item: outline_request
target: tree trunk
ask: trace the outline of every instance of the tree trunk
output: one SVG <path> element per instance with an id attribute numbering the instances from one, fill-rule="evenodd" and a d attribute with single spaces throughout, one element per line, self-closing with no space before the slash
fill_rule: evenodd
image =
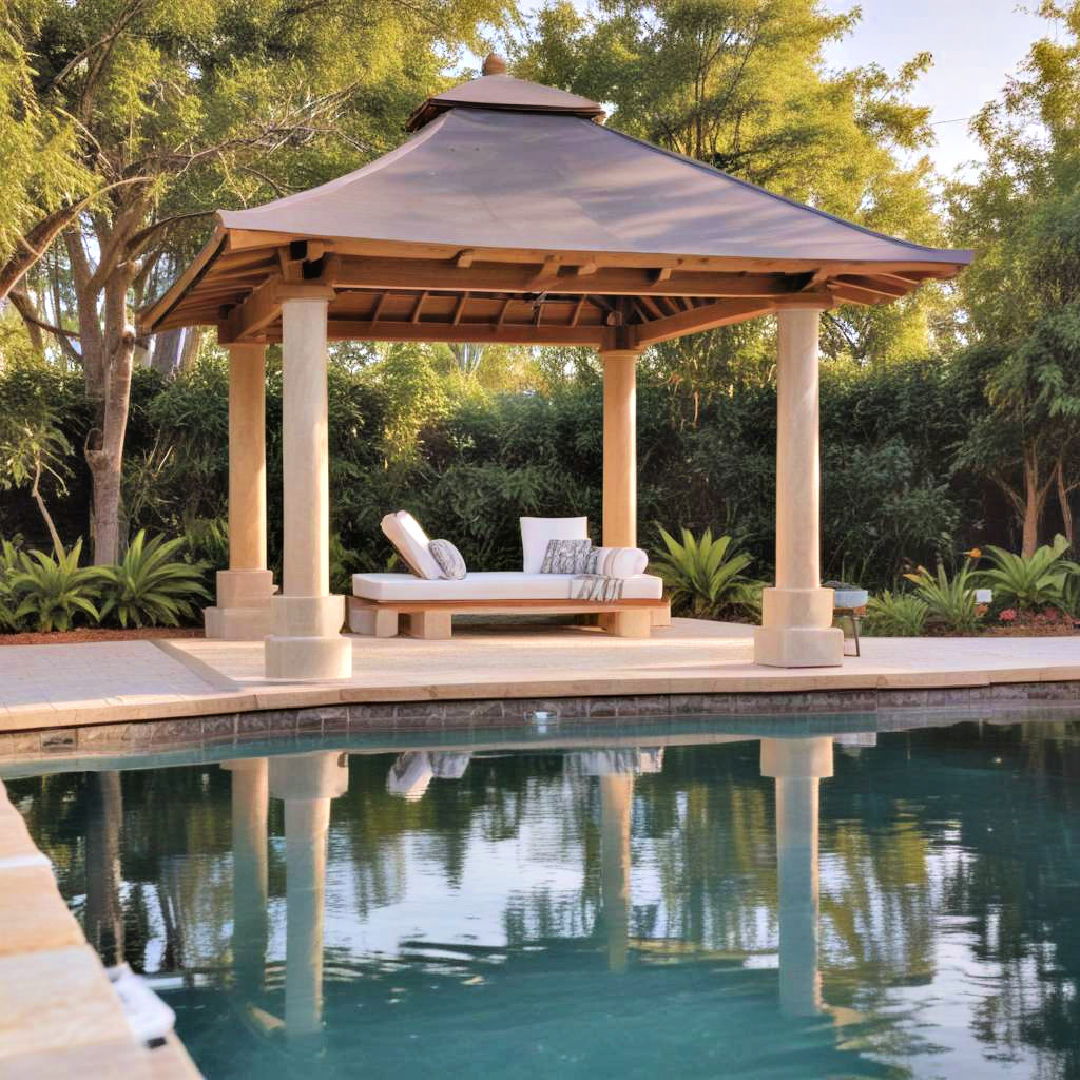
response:
<path id="1" fill-rule="evenodd" d="M 1039 530 L 1048 484 L 1040 484 L 1038 460 L 1035 450 L 1028 448 L 1024 452 L 1023 468 L 1024 490 L 1024 502 L 1022 510 L 1022 537 L 1021 554 L 1025 557 L 1033 556 L 1039 545 Z"/>
<path id="2" fill-rule="evenodd" d="M 1068 542 L 1070 549 L 1073 549 L 1075 532 L 1073 515 L 1069 497 L 1071 488 L 1065 482 L 1063 461 L 1059 458 L 1055 468 L 1055 478 L 1063 530 L 1063 534 Z"/>
<path id="3" fill-rule="evenodd" d="M 93 479 L 93 515 L 92 530 L 94 563 L 101 566 L 115 563 L 120 555 L 120 510 L 123 450 L 129 412 L 136 330 L 127 322 L 127 294 L 131 282 L 126 272 L 118 271 L 107 278 L 104 286 L 105 352 L 106 375 L 103 382 L 104 394 L 100 404 L 100 423 L 96 445 L 88 444 L 85 454 Z"/>
<path id="4" fill-rule="evenodd" d="M 151 368 L 166 379 L 171 379 L 175 374 L 179 365 L 179 356 L 183 329 L 171 329 L 154 335 L 154 342 L 151 363 Z"/>
<path id="5" fill-rule="evenodd" d="M 190 327 L 186 329 L 182 348 L 180 352 L 178 374 L 187 374 L 192 370 L 197 360 L 202 338 L 202 331 L 196 327 Z"/>

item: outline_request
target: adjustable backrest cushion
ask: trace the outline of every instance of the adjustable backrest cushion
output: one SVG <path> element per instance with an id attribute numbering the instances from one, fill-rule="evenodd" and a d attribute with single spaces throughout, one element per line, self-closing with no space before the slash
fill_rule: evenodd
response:
<path id="1" fill-rule="evenodd" d="M 523 556 L 523 572 L 530 574 L 540 574 L 549 541 L 553 539 L 580 540 L 587 539 L 587 528 L 588 522 L 586 517 L 564 518 L 549 518 L 521 517 L 520 522 Z"/>
<path id="2" fill-rule="evenodd" d="M 384 516 L 381 523 L 383 532 L 415 575 L 426 580 L 437 580 L 443 577 L 441 568 L 429 550 L 429 539 L 417 521 L 406 510 Z"/>

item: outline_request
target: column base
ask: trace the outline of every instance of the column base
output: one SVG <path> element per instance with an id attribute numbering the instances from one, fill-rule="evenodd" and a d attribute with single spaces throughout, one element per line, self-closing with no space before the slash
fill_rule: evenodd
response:
<path id="1" fill-rule="evenodd" d="M 345 598 L 341 596 L 304 597 L 276 596 L 271 599 L 272 633 L 265 641 L 265 669 L 267 678 L 287 680 L 320 680 L 348 678 L 352 671 L 352 647 L 349 639 L 340 635 L 345 615 Z"/>
<path id="2" fill-rule="evenodd" d="M 224 608 L 216 606 L 204 609 L 205 636 L 209 639 L 235 641 L 250 641 L 261 640 L 270 634 L 271 626 L 271 618 L 268 604 L 265 608 Z"/>
<path id="3" fill-rule="evenodd" d="M 754 662 L 760 665 L 785 668 L 822 667 L 843 666 L 844 639 L 842 630 L 831 627 L 834 595 L 831 589 L 820 587 L 801 589 L 771 587 L 764 590 L 762 598 L 762 626 L 754 631 Z"/>
<path id="4" fill-rule="evenodd" d="M 216 574 L 216 594 L 217 604 L 204 610 L 205 631 L 207 638 L 222 640 L 261 640 L 271 632 L 270 601 L 275 589 L 272 572 L 265 570 L 222 570 Z"/>
<path id="5" fill-rule="evenodd" d="M 838 667 L 843 665 L 844 636 L 842 630 L 835 628 L 776 628 L 758 627 L 754 633 L 754 663 L 761 665 L 782 668 Z"/>

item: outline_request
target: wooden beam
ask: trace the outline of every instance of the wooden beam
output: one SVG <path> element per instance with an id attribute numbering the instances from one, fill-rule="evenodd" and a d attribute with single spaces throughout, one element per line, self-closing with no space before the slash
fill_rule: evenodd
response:
<path id="1" fill-rule="evenodd" d="M 278 280 L 271 280 L 253 291 L 245 301 L 232 309 L 227 318 L 217 326 L 219 343 L 228 344 L 259 339 L 270 325 L 279 319 L 282 305 L 288 299 L 315 298 L 333 301 L 334 289 L 318 284 L 302 285 L 286 284 Z"/>
<path id="2" fill-rule="evenodd" d="M 834 283 L 853 286 L 859 288 L 869 290 L 884 298 L 890 299 L 904 296 L 911 291 L 912 286 L 901 283 L 899 279 L 889 279 L 883 276 L 857 275 L 844 275 L 834 279 Z"/>
<path id="3" fill-rule="evenodd" d="M 757 299 L 720 301 L 631 328 L 635 346 L 645 346 L 673 339 L 688 334 L 737 323 L 772 312 L 776 307 L 768 301 Z"/>
<path id="4" fill-rule="evenodd" d="M 653 270 L 665 266 L 685 269 L 801 273 L 810 273 L 826 265 L 831 274 L 916 271 L 951 278 L 970 262 L 973 253 L 958 249 L 955 262 L 918 258 L 915 249 L 909 259 L 883 260 L 824 260 L 820 257 L 791 258 L 729 256 L 698 256 L 618 251 L 599 252 L 582 249 L 534 249 L 509 247 L 483 248 L 468 248 L 475 262 L 491 262 L 541 264 L 551 254 L 560 254 L 564 265 L 574 266 L 593 261 L 601 267 L 634 267 Z M 333 241 L 333 250 L 349 255 L 445 260 L 455 260 L 464 249 L 456 245 L 363 239 L 351 237 L 319 237 Z M 228 229 L 228 247 L 233 251 L 272 247 L 301 238 L 293 234 L 272 231 Z"/>
<path id="5" fill-rule="evenodd" d="M 331 318 L 328 323 L 328 336 L 334 340 L 512 344 L 537 345 L 564 345 L 602 347 L 613 347 L 612 332 L 600 326 L 582 327 L 512 323 L 437 323 L 427 322 L 418 324 L 384 321 L 379 323 Z M 274 327 L 276 335 L 276 339 L 280 339 L 280 332 Z"/>
<path id="6" fill-rule="evenodd" d="M 661 271 L 617 267 L 601 268 L 588 275 L 579 275 L 577 267 L 567 267 L 555 259 L 550 260 L 538 271 L 534 266 L 472 262 L 467 268 L 433 260 L 343 258 L 335 273 L 334 283 L 338 288 L 529 293 L 539 291 L 562 294 L 593 293 L 634 296 L 651 294 L 714 297 L 770 296 L 787 294 L 803 288 L 807 279 L 802 275 L 673 271 L 661 278 Z"/>

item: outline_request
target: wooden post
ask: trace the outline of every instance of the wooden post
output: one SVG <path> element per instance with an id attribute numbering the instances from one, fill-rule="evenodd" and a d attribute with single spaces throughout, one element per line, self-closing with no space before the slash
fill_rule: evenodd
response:
<path id="1" fill-rule="evenodd" d="M 636 486 L 636 365 L 638 354 L 635 350 L 609 350 L 600 353 L 603 369 L 603 503 L 602 543 L 607 546 L 636 546 L 637 493 Z"/>
<path id="2" fill-rule="evenodd" d="M 841 666 L 843 655 L 843 631 L 831 627 L 833 592 L 820 586 L 818 347 L 819 312 L 815 309 L 789 309 L 778 312 L 776 504 L 776 586 L 763 591 L 762 626 L 755 631 L 754 654 L 756 663 L 779 667 L 808 667 Z"/>
<path id="3" fill-rule="evenodd" d="M 343 597 L 329 595 L 329 494 L 327 364 L 327 311 L 331 290 L 313 285 L 309 295 L 292 296 L 282 304 L 283 342 L 283 395 L 284 557 L 283 594 L 271 598 L 272 634 L 266 641 L 266 675 L 271 678 L 295 680 L 347 678 L 351 673 L 351 643 L 341 635 L 345 610 Z"/>
<path id="4" fill-rule="evenodd" d="M 229 346 L 229 569 L 216 574 L 217 604 L 205 611 L 206 634 L 211 638 L 230 640 L 264 639 L 270 630 L 270 599 L 274 589 L 272 574 L 267 568 L 266 452 L 265 427 L 265 346 L 260 344 L 234 344 Z"/>

